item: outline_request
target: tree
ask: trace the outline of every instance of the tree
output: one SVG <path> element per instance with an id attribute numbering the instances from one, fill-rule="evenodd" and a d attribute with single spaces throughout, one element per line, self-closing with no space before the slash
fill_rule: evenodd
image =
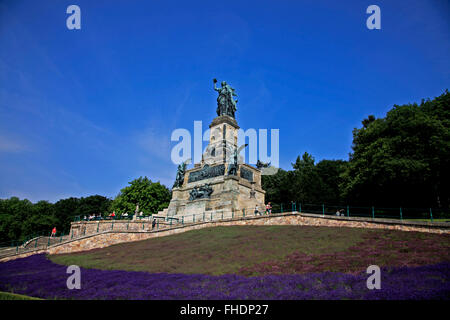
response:
<path id="1" fill-rule="evenodd" d="M 40 201 L 33 204 L 28 199 L 21 200 L 15 196 L 8 199 L 0 199 L 0 242 L 6 244 L 11 244 L 11 241 L 22 241 L 34 235 L 48 234 L 54 226 L 58 232 L 67 233 L 70 229 L 70 224 L 74 219 L 75 216 L 89 215 L 93 213 L 106 213 L 112 201 L 112 200 L 102 196 L 96 195 L 83 198 L 71 198 L 60 200 L 54 204 L 44 201 Z"/>
<path id="2" fill-rule="evenodd" d="M 422 101 L 421 105 L 414 104 L 396 105 L 388 112 L 385 118 L 373 119 L 364 119 L 362 128 L 353 130 L 353 152 L 350 156 L 349 166 L 343 176 L 345 182 L 342 183 L 343 195 L 349 202 L 367 205 L 418 206 L 426 207 L 433 206 L 449 206 L 449 199 L 450 131 L 450 95 L 448 91 L 433 100 Z"/>
<path id="3" fill-rule="evenodd" d="M 343 182 L 342 174 L 344 173 L 348 165 L 348 162 L 343 160 L 321 160 L 316 166 L 317 173 L 320 178 L 321 185 L 320 186 L 320 199 L 322 203 L 335 204 L 342 204 L 342 202 L 340 186 Z"/>
<path id="4" fill-rule="evenodd" d="M 52 229 L 56 224 L 57 220 L 54 214 L 54 205 L 46 201 L 40 201 L 32 205 L 31 210 L 28 215 L 26 220 L 22 224 L 22 236 L 30 236 L 38 234 L 44 234 Z M 63 231 L 61 228 L 57 231 Z"/>
<path id="5" fill-rule="evenodd" d="M 21 200 L 16 197 L 12 197 L 9 199 L 2 199 L 0 202 L 0 236 L 1 242 L 9 242 L 13 240 L 19 240 L 24 238 L 25 236 L 23 233 L 23 225 L 26 220 L 31 216 L 32 212 L 32 208 L 33 204 L 28 200 Z"/>
<path id="6" fill-rule="evenodd" d="M 101 214 L 106 214 L 111 206 L 112 200 L 100 195 L 95 195 L 84 198 L 80 198 L 79 205 L 76 211 L 78 215 L 83 216 L 87 216 Z"/>
<path id="7" fill-rule="evenodd" d="M 79 210 L 80 204 L 81 199 L 73 197 L 65 199 L 58 200 L 54 205 L 54 210 L 55 216 L 57 220 L 56 225 L 57 230 L 66 230 L 70 228 L 70 224 L 76 216 L 82 216 Z"/>
<path id="8" fill-rule="evenodd" d="M 320 177 L 316 169 L 315 165 L 315 161 L 313 157 L 306 152 L 302 155 L 302 159 L 298 156 L 295 163 L 292 164 L 293 168 L 294 168 L 292 186 L 295 190 L 294 195 L 296 202 L 305 203 L 321 203 L 321 188 L 322 182 Z"/>
<path id="9" fill-rule="evenodd" d="M 54 208 L 55 216 L 57 220 L 56 226 L 57 230 L 66 230 L 70 228 L 70 224 L 76 216 L 81 216 L 79 217 L 101 214 L 106 214 L 111 206 L 112 200 L 106 197 L 98 195 L 94 195 L 89 197 L 75 198 L 73 197 L 65 199 L 60 200 L 54 204 Z"/>
<path id="10" fill-rule="evenodd" d="M 118 213 L 122 213 L 126 212 L 130 213 L 134 212 L 137 204 L 139 204 L 139 209 L 146 214 L 154 214 L 168 207 L 171 197 L 171 191 L 166 187 L 158 182 L 154 183 L 146 177 L 141 177 L 130 182 L 129 185 L 122 189 L 115 199 L 112 201 L 111 210 L 114 210 Z"/>
<path id="11" fill-rule="evenodd" d="M 275 175 L 262 175 L 262 188 L 266 191 L 265 198 L 266 202 L 270 202 L 278 204 L 284 203 L 288 203 L 294 199 L 294 194 L 291 183 L 294 174 L 290 171 L 286 171 L 280 168 Z"/>

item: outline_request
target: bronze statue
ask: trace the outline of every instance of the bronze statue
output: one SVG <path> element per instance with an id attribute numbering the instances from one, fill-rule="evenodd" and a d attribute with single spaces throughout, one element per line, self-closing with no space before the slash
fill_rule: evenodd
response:
<path id="1" fill-rule="evenodd" d="M 270 166 L 271 162 L 267 163 L 265 163 L 259 160 L 257 160 L 256 167 L 259 169 L 266 168 Z"/>
<path id="2" fill-rule="evenodd" d="M 175 183 L 174 183 L 173 187 L 180 187 L 183 185 L 184 181 L 184 177 L 185 175 L 187 162 L 191 161 L 188 159 L 178 166 Z"/>
<path id="3" fill-rule="evenodd" d="M 235 118 L 235 113 L 237 109 L 235 104 L 239 101 L 234 99 L 233 97 L 237 97 L 235 90 L 224 81 L 221 82 L 221 88 L 216 88 L 217 79 L 213 79 L 214 85 L 214 90 L 219 93 L 217 100 L 218 106 L 216 111 L 218 116 L 225 115 L 231 116 L 231 117 Z"/>
<path id="4" fill-rule="evenodd" d="M 212 186 L 211 188 L 210 184 L 206 184 L 204 185 L 199 187 L 195 187 L 189 192 L 190 196 L 189 200 L 191 201 L 197 199 L 205 198 L 209 198 L 213 191 Z"/>
<path id="5" fill-rule="evenodd" d="M 249 144 L 245 144 L 238 148 L 237 147 L 234 149 L 233 154 L 232 162 L 230 162 L 228 166 L 227 175 L 237 175 L 238 167 L 239 167 L 238 162 L 238 157 L 239 153 Z"/>

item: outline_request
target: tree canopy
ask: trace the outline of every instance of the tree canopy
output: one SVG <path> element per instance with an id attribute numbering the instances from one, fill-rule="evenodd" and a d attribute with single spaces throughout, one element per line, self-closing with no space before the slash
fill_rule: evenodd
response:
<path id="1" fill-rule="evenodd" d="M 347 160 L 323 160 L 317 163 L 311 155 L 305 152 L 302 157 L 298 156 L 290 171 L 281 170 L 273 176 L 263 176 L 262 181 L 266 194 L 266 200 L 276 203 L 287 203 L 291 201 L 306 203 L 348 204 L 370 206 L 383 206 L 436 207 L 449 209 L 450 203 L 450 162 L 450 94 L 447 89 L 443 94 L 432 100 L 424 100 L 419 104 L 395 105 L 382 119 L 371 115 L 362 121 L 362 127 L 353 129 L 352 152 Z"/>
<path id="2" fill-rule="evenodd" d="M 322 160 L 316 164 L 313 156 L 305 152 L 302 157 L 298 156 L 295 163 L 292 163 L 293 170 L 287 171 L 281 169 L 274 175 L 270 176 L 266 175 L 262 176 L 262 186 L 266 193 L 266 202 L 281 203 L 287 204 L 293 201 L 299 203 L 319 204 L 324 202 L 338 204 L 341 202 L 340 188 L 339 186 L 342 180 L 341 176 L 344 172 L 348 163 L 342 160 Z"/>
<path id="3" fill-rule="evenodd" d="M 137 204 L 139 206 L 139 210 L 147 215 L 154 214 L 168 206 L 171 199 L 171 192 L 167 187 L 157 182 L 153 182 L 146 177 L 141 177 L 130 182 L 129 185 L 122 189 L 112 203 L 111 209 L 119 213 L 129 212 L 130 213 L 134 213 Z"/>
<path id="4" fill-rule="evenodd" d="M 167 207 L 171 198 L 171 193 L 169 189 L 158 182 L 154 183 L 146 177 L 141 177 L 130 182 L 129 185 L 122 189 L 118 195 L 114 200 L 108 198 L 100 195 L 95 195 L 86 197 L 78 198 L 73 197 L 60 200 L 53 204 L 47 201 L 40 201 L 33 204 L 28 199 L 21 200 L 15 196 L 8 199 L 0 199 L 0 243 L 15 241 L 20 241 L 35 234 L 48 234 L 54 226 L 58 233 L 63 232 L 67 233 L 70 229 L 70 223 L 78 216 L 82 217 L 99 214 L 105 216 L 114 210 L 118 213 L 133 213 L 137 204 L 139 204 L 140 210 L 147 214 L 153 214 Z"/>
<path id="5" fill-rule="evenodd" d="M 396 105 L 387 113 L 386 117 L 376 119 L 372 116 L 362 121 L 363 127 L 353 131 L 353 144 L 349 164 L 342 180 L 343 196 L 348 202 L 372 205 L 382 204 L 387 205 L 432 206 L 449 206 L 449 198 L 450 124 L 450 95 L 448 91 L 433 100 L 422 101 L 420 105 L 414 104 Z"/>
<path id="6" fill-rule="evenodd" d="M 15 196 L 8 199 L 0 199 L 0 242 L 6 242 L 14 240 L 22 240 L 35 234 L 44 234 L 49 233 L 52 228 L 56 227 L 58 232 L 68 232 L 70 228 L 70 224 L 76 216 L 88 215 L 93 213 L 98 214 L 102 214 L 107 213 L 111 203 L 111 199 L 98 195 L 81 198 L 70 198 L 60 200 L 53 204 L 47 201 L 40 201 L 33 204 L 28 199 L 21 200 Z"/>

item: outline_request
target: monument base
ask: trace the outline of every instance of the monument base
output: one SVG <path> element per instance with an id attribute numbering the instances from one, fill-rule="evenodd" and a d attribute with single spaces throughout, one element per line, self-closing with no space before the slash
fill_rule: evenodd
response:
<path id="1" fill-rule="evenodd" d="M 256 182 L 250 181 L 237 175 L 223 175 L 185 184 L 179 188 L 173 188 L 172 193 L 172 199 L 167 210 L 167 217 L 177 218 L 179 220 L 183 218 L 185 222 L 192 220 L 192 216 L 196 215 L 197 219 L 204 214 L 208 217 L 230 217 L 236 214 L 242 214 L 242 212 L 254 212 L 256 205 L 260 211 L 264 211 L 264 190 L 257 186 Z M 209 198 L 190 199 L 190 194 L 193 189 L 206 184 L 209 184 L 213 191 Z M 259 170 L 243 163 L 244 170 L 248 170 L 253 172 L 253 177 L 258 177 L 260 180 Z M 186 177 L 192 172 L 199 171 L 199 167 L 186 171 Z"/>
<path id="2" fill-rule="evenodd" d="M 231 217 L 255 211 L 256 206 L 260 212 L 264 211 L 265 192 L 261 186 L 261 171 L 257 168 L 244 163 L 239 157 L 239 153 L 245 146 L 237 147 L 239 127 L 235 119 L 229 115 L 221 114 L 213 120 L 210 126 L 210 141 L 200 163 L 195 163 L 192 169 L 186 171 L 186 162 L 179 165 L 175 186 L 172 190 L 172 198 L 168 208 L 157 215 L 169 218 L 176 218 L 180 221 L 192 221 L 201 217 L 205 219 L 225 217 Z"/>

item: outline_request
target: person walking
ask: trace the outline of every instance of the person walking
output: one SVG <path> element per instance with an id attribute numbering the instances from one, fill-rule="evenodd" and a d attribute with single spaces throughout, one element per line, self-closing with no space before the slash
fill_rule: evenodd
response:
<path id="1" fill-rule="evenodd" d="M 269 203 L 266 205 L 266 214 L 271 214 L 271 208 L 272 210 L 271 202 L 267 202 Z"/>
<path id="2" fill-rule="evenodd" d="M 154 229 L 156 224 L 156 219 L 154 218 L 152 222 L 152 229 Z"/>

